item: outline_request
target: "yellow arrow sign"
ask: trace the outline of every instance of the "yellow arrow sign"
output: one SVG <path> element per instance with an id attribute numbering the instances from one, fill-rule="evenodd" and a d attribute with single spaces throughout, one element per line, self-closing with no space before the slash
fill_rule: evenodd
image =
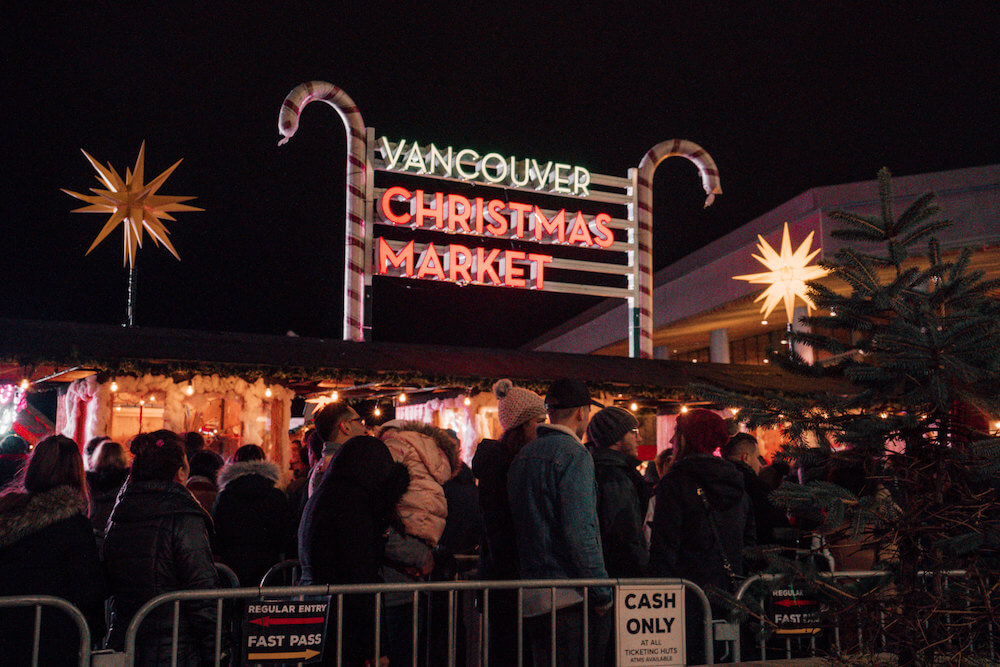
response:
<path id="1" fill-rule="evenodd" d="M 321 655 L 319 651 L 308 649 L 299 652 L 265 653 L 248 653 L 247 658 L 250 661 L 266 661 L 289 660 L 308 660 L 316 656 Z"/>

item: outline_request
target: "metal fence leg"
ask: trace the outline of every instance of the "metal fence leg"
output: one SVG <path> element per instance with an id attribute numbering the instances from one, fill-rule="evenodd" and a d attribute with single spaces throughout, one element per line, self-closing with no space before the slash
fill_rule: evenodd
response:
<path id="1" fill-rule="evenodd" d="M 221 597 L 217 602 L 216 613 L 217 611 L 215 642 L 215 648 L 214 663 L 215 667 L 219 667 L 221 662 L 222 642 L 223 599 Z"/>
<path id="2" fill-rule="evenodd" d="M 583 656 L 582 665 L 589 665 L 589 587 L 584 588 L 583 609 L 583 627 L 582 640 Z"/>
<path id="3" fill-rule="evenodd" d="M 517 622 L 518 642 L 518 656 L 517 661 L 518 667 L 523 667 L 523 588 L 518 588 Z"/>
<path id="4" fill-rule="evenodd" d="M 482 650 L 482 667 L 489 667 L 489 643 L 490 639 L 489 632 L 489 594 L 490 590 L 488 588 L 483 590 L 483 612 L 480 619 L 481 627 L 480 635 L 481 639 L 480 643 Z"/>
<path id="5" fill-rule="evenodd" d="M 457 651 L 456 638 L 456 629 L 455 602 L 455 590 L 448 590 L 448 667 L 455 667 L 455 656 Z"/>
<path id="6" fill-rule="evenodd" d="M 177 667 L 179 644 L 179 627 L 180 605 L 180 601 L 176 600 L 174 603 L 172 638 L 172 644 L 171 667 Z"/>
<path id="7" fill-rule="evenodd" d="M 556 588 L 552 587 L 550 590 L 550 599 L 551 603 L 550 618 L 550 655 L 551 665 L 554 666 L 557 664 L 556 658 L 557 636 L 556 638 L 557 626 L 555 600 Z"/>
<path id="8" fill-rule="evenodd" d="M 375 630 L 375 663 L 377 666 L 380 662 L 381 655 L 380 651 L 381 645 L 381 622 L 382 618 L 381 614 L 382 606 L 382 596 L 380 592 L 376 593 Z"/>
<path id="9" fill-rule="evenodd" d="M 42 610 L 42 604 L 36 604 L 35 609 L 34 630 L 32 656 L 32 667 L 37 667 L 40 648 L 40 633 Z"/>

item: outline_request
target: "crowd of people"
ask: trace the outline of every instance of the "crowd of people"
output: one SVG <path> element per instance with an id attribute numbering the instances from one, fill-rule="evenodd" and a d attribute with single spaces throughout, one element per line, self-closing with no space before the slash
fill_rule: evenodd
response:
<path id="1" fill-rule="evenodd" d="M 416 582 L 456 577 L 456 555 L 478 554 L 477 576 L 485 581 L 657 577 L 685 578 L 701 586 L 731 591 L 748 569 L 747 546 L 779 543 L 789 520 L 768 499 L 767 471 L 779 481 L 787 471 L 765 470 L 752 435 L 731 435 L 724 420 L 711 410 L 696 409 L 679 416 L 671 449 L 661 452 L 646 476 L 639 473 L 640 426 L 631 411 L 598 404 L 579 380 L 557 380 L 543 396 L 503 379 L 494 385 L 502 436 L 479 443 L 470 467 L 461 460 L 456 434 L 425 423 L 393 420 L 372 431 L 350 405 L 332 402 L 317 413 L 296 454 L 291 481 L 258 445 L 242 445 L 226 462 L 198 435 L 161 430 L 136 436 L 127 446 L 99 437 L 81 446 L 64 436 L 50 435 L 32 449 L 5 440 L 3 450 L 23 449 L 21 457 L 5 457 L 0 502 L 0 595 L 48 594 L 67 599 L 84 612 L 97 645 L 122 651 L 129 620 L 148 599 L 168 591 L 218 588 L 225 584 L 215 563 L 228 565 L 242 586 L 257 586 L 271 566 L 288 557 L 300 560 L 302 585 Z M 611 588 L 559 589 L 496 589 L 487 596 L 490 664 L 516 664 L 519 644 L 526 664 L 550 665 L 554 608 L 558 665 L 581 665 L 585 617 L 590 665 L 615 665 Z M 413 663 L 441 658 L 448 646 L 426 641 L 434 603 L 416 605 L 410 593 L 381 595 L 380 654 L 392 665 Z M 328 632 L 326 655 L 347 664 L 365 664 L 375 655 L 375 596 L 347 595 L 331 618 L 343 618 L 342 645 Z M 179 618 L 177 664 L 195 665 L 214 661 L 217 606 L 209 600 L 183 602 Z M 161 607 L 138 630 L 138 664 L 169 664 L 174 623 L 172 611 Z M 75 659 L 76 627 L 46 610 L 40 664 L 70 664 Z M 0 619 L 0 655 L 15 661 L 31 654 L 31 614 L 7 610 Z M 700 608 L 688 606 L 688 661 L 697 661 L 701 648 Z M 518 625 L 524 626 L 525 642 L 518 644 Z"/>

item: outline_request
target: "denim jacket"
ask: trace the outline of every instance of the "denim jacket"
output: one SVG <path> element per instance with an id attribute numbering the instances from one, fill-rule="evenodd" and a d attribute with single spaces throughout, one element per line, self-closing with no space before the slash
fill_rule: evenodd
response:
<path id="1" fill-rule="evenodd" d="M 508 475 L 508 497 L 517 538 L 522 579 L 594 579 L 607 578 L 596 511 L 596 483 L 592 457 L 579 440 L 567 429 L 558 425 L 545 424 L 538 427 L 538 437 L 523 448 L 511 463 Z M 552 599 L 550 589 L 525 589 L 523 615 L 532 616 L 550 611 Z M 578 589 L 557 589 L 555 603 L 558 609 L 583 600 Z M 595 587 L 589 591 L 591 604 L 602 606 L 611 602 L 611 588 Z"/>

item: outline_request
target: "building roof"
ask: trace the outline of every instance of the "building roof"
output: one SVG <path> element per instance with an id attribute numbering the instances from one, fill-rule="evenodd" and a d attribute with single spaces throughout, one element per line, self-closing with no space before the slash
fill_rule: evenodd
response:
<path id="1" fill-rule="evenodd" d="M 830 255 L 845 243 L 830 236 L 833 226 L 827 218 L 829 211 L 841 209 L 864 213 L 876 213 L 879 201 L 877 180 L 812 188 L 654 274 L 654 345 L 682 349 L 708 346 L 709 331 L 721 328 L 730 329 L 730 339 L 761 332 L 759 305 L 752 302 L 762 288 L 743 281 L 733 280 L 731 276 L 759 272 L 761 267 L 752 257 L 759 234 L 773 246 L 777 248 L 783 224 L 788 222 L 795 246 L 811 231 L 817 232 L 812 247 L 822 249 L 819 258 Z M 1000 275 L 1000 164 L 894 178 L 892 182 L 895 207 L 898 212 L 927 192 L 935 192 L 944 217 L 953 221 L 953 226 L 937 234 L 943 249 L 956 251 L 966 245 L 976 249 L 972 267 L 984 270 L 989 278 Z M 622 300 L 609 299 L 528 343 L 522 348 L 543 351 L 576 351 L 620 355 L 627 355 L 627 310 Z"/>
<path id="2" fill-rule="evenodd" d="M 211 373 L 237 375 L 253 381 L 260 376 L 306 393 L 323 388 L 385 385 L 430 388 L 486 389 L 498 378 L 509 378 L 520 384 L 543 390 L 552 379 L 570 377 L 587 382 L 593 389 L 668 400 L 690 400 L 689 384 L 702 383 L 737 391 L 761 389 L 806 392 L 817 389 L 816 381 L 797 377 L 776 368 L 720 364 L 695 364 L 677 361 L 623 359 L 605 356 L 387 343 L 361 343 L 301 337 L 69 323 L 0 319 L 0 382 L 17 382 L 26 376 L 33 382 L 67 380 L 95 373 L 110 375 L 152 373 L 180 377 Z M 844 388 L 838 383 L 824 388 Z"/>

